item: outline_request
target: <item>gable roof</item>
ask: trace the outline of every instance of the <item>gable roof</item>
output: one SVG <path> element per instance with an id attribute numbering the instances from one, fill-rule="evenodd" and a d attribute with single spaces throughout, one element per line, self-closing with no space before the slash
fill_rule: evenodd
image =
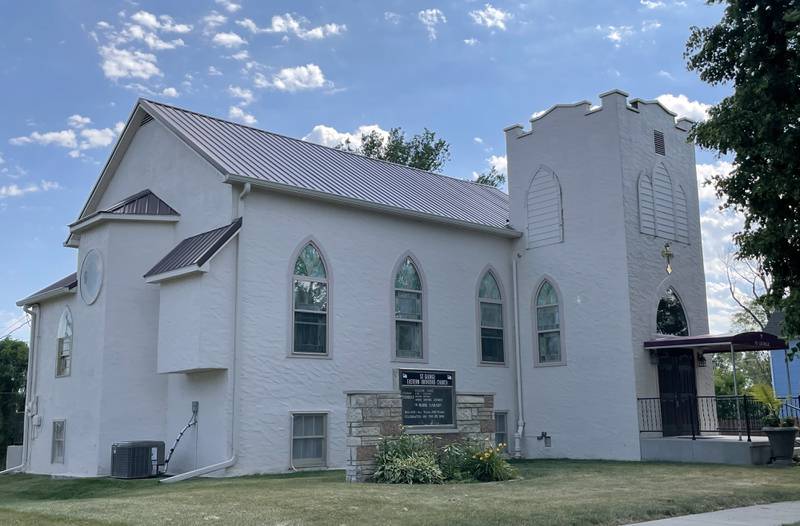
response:
<path id="1" fill-rule="evenodd" d="M 276 190 L 293 188 L 315 194 L 325 194 L 355 204 L 371 204 L 389 210 L 405 211 L 423 218 L 441 218 L 450 222 L 479 226 L 489 230 L 501 229 L 514 238 L 520 234 L 508 228 L 509 196 L 496 188 L 417 169 L 323 146 L 303 140 L 295 139 L 156 102 L 143 99 L 138 102 L 141 108 L 168 128 L 226 176 L 228 181 L 263 183 Z"/>
<path id="2" fill-rule="evenodd" d="M 239 230 L 242 224 L 241 216 L 228 225 L 192 236 L 183 240 L 148 271 L 143 277 L 148 278 L 185 269 L 191 269 L 198 270 L 218 252 Z"/>
<path id="3" fill-rule="evenodd" d="M 176 211 L 148 189 L 146 189 L 125 199 L 114 205 L 107 208 L 104 212 L 116 214 L 147 215 L 180 215 Z"/>
<path id="4" fill-rule="evenodd" d="M 18 306 L 30 305 L 46 299 L 56 297 L 74 291 L 78 284 L 77 273 L 75 272 L 63 278 L 17 302 Z"/>

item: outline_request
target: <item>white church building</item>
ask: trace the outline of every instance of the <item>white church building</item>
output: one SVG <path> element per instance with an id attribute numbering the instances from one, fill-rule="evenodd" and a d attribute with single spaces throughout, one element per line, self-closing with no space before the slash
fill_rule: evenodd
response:
<path id="1" fill-rule="evenodd" d="M 197 423 L 184 434 L 168 472 L 230 476 L 308 468 L 344 468 L 347 462 L 347 392 L 396 390 L 399 369 L 454 371 L 457 391 L 493 394 L 494 431 L 516 456 L 641 460 L 639 399 L 682 390 L 713 395 L 711 368 L 695 367 L 702 358 L 691 351 L 658 354 L 642 345 L 665 334 L 694 335 L 708 332 L 694 149 L 686 135 L 692 125 L 656 102 L 630 98 L 615 89 L 601 95 L 597 107 L 588 101 L 556 106 L 524 126 L 507 127 L 508 191 L 364 157 L 148 100 L 139 100 L 64 245 L 77 251 L 76 272 L 18 302 L 33 316 L 22 469 L 26 472 L 78 476 L 108 475 L 112 443 L 155 439 L 169 445 L 197 408 Z M 663 435 L 686 433 L 680 418 L 664 416 Z"/>

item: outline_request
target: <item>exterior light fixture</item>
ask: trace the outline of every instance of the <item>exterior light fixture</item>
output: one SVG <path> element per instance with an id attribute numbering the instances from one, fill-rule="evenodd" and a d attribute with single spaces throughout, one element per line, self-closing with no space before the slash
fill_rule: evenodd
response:
<path id="1" fill-rule="evenodd" d="M 666 270 L 667 274 L 671 274 L 672 270 L 671 261 L 674 255 L 671 248 L 671 244 L 668 242 L 664 244 L 664 247 L 661 252 L 661 256 L 666 259 Z"/>
<path id="2" fill-rule="evenodd" d="M 706 367 L 707 365 L 707 361 L 704 354 L 700 353 L 697 359 L 697 363 L 698 367 Z"/>

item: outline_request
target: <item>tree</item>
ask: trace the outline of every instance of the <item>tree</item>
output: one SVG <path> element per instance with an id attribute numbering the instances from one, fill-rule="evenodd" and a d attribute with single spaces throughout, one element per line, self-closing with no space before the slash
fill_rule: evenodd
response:
<path id="1" fill-rule="evenodd" d="M 388 161 L 427 171 L 437 172 L 450 160 L 449 143 L 443 139 L 437 138 L 436 133 L 425 128 L 422 133 L 406 138 L 403 128 L 397 127 L 390 130 L 386 135 L 375 130 L 361 135 L 360 140 L 360 145 L 354 145 L 349 139 L 335 148 L 357 153 L 376 159 Z"/>
<path id="2" fill-rule="evenodd" d="M 24 409 L 26 377 L 28 357 L 28 346 L 25 342 L 8 337 L 0 341 L 0 456 L 0 464 L 5 463 L 5 450 L 8 445 L 19 443 L 22 439 L 24 418 L 22 414 Z"/>
<path id="3" fill-rule="evenodd" d="M 722 208 L 737 210 L 745 217 L 744 229 L 734 236 L 739 257 L 759 259 L 772 279 L 765 301 L 784 311 L 786 336 L 800 334 L 800 125 L 800 31 L 800 6 L 794 0 L 729 0 L 722 19 L 717 25 L 706 28 L 693 27 L 685 50 L 689 69 L 698 72 L 701 79 L 713 85 L 731 84 L 734 93 L 709 109 L 709 119 L 695 126 L 689 136 L 702 147 L 717 150 L 721 155 L 735 154 L 734 171 L 711 178 L 717 193 L 723 201 Z"/>
<path id="4" fill-rule="evenodd" d="M 493 166 L 488 172 L 484 172 L 478 175 L 475 181 L 477 183 L 495 187 L 500 187 L 506 180 L 506 176 L 500 172 Z"/>

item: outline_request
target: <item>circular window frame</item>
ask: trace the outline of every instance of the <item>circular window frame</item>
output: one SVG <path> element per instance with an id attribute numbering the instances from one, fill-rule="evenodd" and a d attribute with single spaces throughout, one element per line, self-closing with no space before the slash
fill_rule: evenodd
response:
<path id="1" fill-rule="evenodd" d="M 104 280 L 104 262 L 101 254 L 97 249 L 92 249 L 87 252 L 82 261 L 79 273 L 79 290 L 81 298 L 87 305 L 91 305 L 96 302 L 102 289 Z M 83 283 L 83 270 L 90 256 L 96 256 L 98 263 L 99 282 L 96 290 L 93 295 L 90 296 Z"/>

